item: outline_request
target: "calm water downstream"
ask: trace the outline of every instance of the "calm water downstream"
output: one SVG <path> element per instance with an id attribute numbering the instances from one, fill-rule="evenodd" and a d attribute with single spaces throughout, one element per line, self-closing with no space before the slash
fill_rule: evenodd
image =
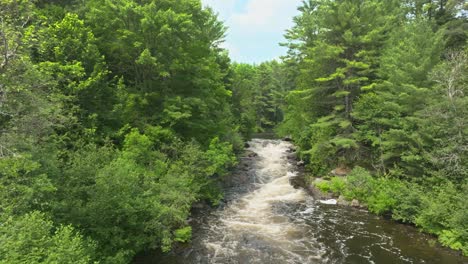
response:
<path id="1" fill-rule="evenodd" d="M 369 263 L 385 264 L 412 263 L 439 263 L 444 264 L 468 263 L 466 258 L 462 258 L 452 251 L 441 248 L 428 236 L 421 234 L 412 227 L 395 223 L 370 214 L 363 210 L 334 205 L 323 204 L 307 195 L 305 191 L 294 189 L 289 183 L 289 177 L 297 173 L 296 168 L 287 158 L 288 150 L 292 147 L 289 143 L 277 140 L 254 139 L 250 144 L 250 150 L 258 154 L 241 163 L 233 178 L 233 182 L 226 189 L 226 205 L 220 209 L 196 213 L 191 223 L 193 227 L 193 240 L 191 244 L 177 248 L 171 254 L 150 253 L 138 257 L 134 262 L 139 264 L 158 263 L 178 264 L 213 263 L 263 263 L 267 264 L 294 263 Z"/>

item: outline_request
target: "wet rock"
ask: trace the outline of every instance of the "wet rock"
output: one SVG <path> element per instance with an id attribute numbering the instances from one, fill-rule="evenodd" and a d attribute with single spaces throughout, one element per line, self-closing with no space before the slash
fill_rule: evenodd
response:
<path id="1" fill-rule="evenodd" d="M 300 175 L 301 176 L 292 176 L 289 178 L 289 182 L 295 189 L 304 188 L 306 187 L 306 182 L 304 176 Z"/>
<path id="2" fill-rule="evenodd" d="M 350 206 L 355 207 L 360 207 L 360 204 L 358 200 L 354 199 L 353 199 L 350 204 Z"/>
<path id="3" fill-rule="evenodd" d="M 290 154 L 286 154 L 288 155 L 286 156 L 288 160 L 296 160 L 297 158 L 297 157 L 296 153 L 288 153 Z"/>
<path id="4" fill-rule="evenodd" d="M 244 145 L 245 148 L 250 148 L 250 144 L 246 142 Z"/>
<path id="5" fill-rule="evenodd" d="M 227 204 L 227 202 L 223 199 L 219 201 L 218 208 L 221 209 L 225 208 Z"/>
<path id="6" fill-rule="evenodd" d="M 234 171 L 234 173 L 230 175 L 226 176 L 222 184 L 225 188 L 235 187 L 238 186 L 242 186 L 248 184 L 250 181 L 250 169 L 248 168 L 239 168 L 238 170 Z"/>
<path id="7" fill-rule="evenodd" d="M 346 200 L 344 196 L 342 195 L 340 195 L 337 200 L 337 204 L 340 205 L 349 206 L 350 204 L 350 202 Z"/>
<path id="8" fill-rule="evenodd" d="M 245 156 L 250 158 L 255 157 L 259 156 L 258 155 L 258 154 L 252 151 L 246 151 Z"/>
<path id="9" fill-rule="evenodd" d="M 305 162 L 301 160 L 302 161 L 299 161 L 295 164 L 299 167 L 303 167 L 305 164 Z"/>
<path id="10" fill-rule="evenodd" d="M 292 142 L 293 141 L 291 137 L 289 136 L 287 136 L 283 138 L 283 141 L 290 142 Z"/>
<path id="11" fill-rule="evenodd" d="M 287 149 L 286 152 L 289 153 L 293 153 L 297 151 L 298 150 L 294 147 L 291 147 Z"/>
<path id="12" fill-rule="evenodd" d="M 206 202 L 202 201 L 200 202 L 195 203 L 192 205 L 192 209 L 197 210 L 208 210 L 210 207 Z"/>

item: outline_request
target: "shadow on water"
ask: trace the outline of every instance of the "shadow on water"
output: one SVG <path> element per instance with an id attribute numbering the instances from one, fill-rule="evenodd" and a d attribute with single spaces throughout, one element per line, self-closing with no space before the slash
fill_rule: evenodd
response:
<path id="1" fill-rule="evenodd" d="M 287 158 L 288 151 L 292 146 L 287 142 L 269 139 L 255 139 L 250 142 L 249 150 L 258 154 L 243 158 L 238 167 L 226 181 L 226 204 L 220 208 L 208 210 L 195 210 L 191 224 L 193 228 L 193 241 L 186 245 L 178 245 L 171 253 L 150 252 L 136 256 L 134 264 L 166 263 L 171 264 L 222 263 L 267 263 L 271 264 L 294 263 L 338 263 L 355 264 L 368 263 L 387 264 L 410 263 L 434 263 L 449 264 L 468 263 L 467 258 L 461 257 L 455 252 L 438 246 L 432 237 L 420 233 L 413 227 L 400 224 L 370 214 L 363 210 L 347 207 L 323 204 L 309 196 L 302 190 L 294 189 L 289 183 L 289 177 L 298 173 L 296 168 Z"/>

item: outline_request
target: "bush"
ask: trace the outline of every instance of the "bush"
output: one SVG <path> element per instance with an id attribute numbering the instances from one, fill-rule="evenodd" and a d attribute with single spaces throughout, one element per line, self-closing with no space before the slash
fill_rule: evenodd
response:
<path id="1" fill-rule="evenodd" d="M 460 233 L 455 230 L 443 230 L 439 235 L 439 240 L 442 245 L 449 247 L 455 250 L 460 250 L 462 251 L 464 255 L 468 255 L 468 244 L 465 236 L 465 240 Z"/>
<path id="2" fill-rule="evenodd" d="M 426 232 L 438 235 L 440 242 L 444 245 L 456 250 L 461 250 L 466 255 L 468 255 L 468 206 L 466 202 L 467 197 L 467 188 L 466 183 L 461 189 L 457 189 L 452 183 L 448 183 L 427 191 L 422 197 L 422 208 L 420 213 L 415 220 L 416 225 Z"/>
<path id="3" fill-rule="evenodd" d="M 418 185 L 410 183 L 401 182 L 402 184 L 400 187 L 398 192 L 395 192 L 395 197 L 397 202 L 393 209 L 392 216 L 393 219 L 406 223 L 414 223 L 417 216 L 419 215 L 422 208 L 422 192 Z"/>
<path id="4" fill-rule="evenodd" d="M 334 193 L 332 194 L 338 195 L 342 193 L 346 190 L 346 182 L 344 178 L 340 177 L 333 177 L 328 181 L 322 181 L 315 184 L 315 185 L 320 191 L 328 193 L 329 192 Z"/>
<path id="5" fill-rule="evenodd" d="M 368 198 L 373 194 L 374 188 L 375 183 L 373 178 L 370 173 L 366 170 L 360 167 L 355 167 L 352 171 L 347 177 L 346 190 L 344 193 L 345 197 L 350 200 L 352 199 L 356 199 L 360 201 L 367 202 Z"/>
<path id="6" fill-rule="evenodd" d="M 86 240 L 70 226 L 62 226 L 55 228 L 52 222 L 42 213 L 35 211 L 20 217 L 11 217 L 0 225 L 0 262 L 2 264 L 13 264 L 26 263 L 30 264 L 41 263 L 70 263 L 85 264 L 92 263 L 94 252 L 94 244 Z"/>
<path id="7" fill-rule="evenodd" d="M 189 226 L 175 230 L 174 235 L 174 241 L 183 243 L 187 242 L 191 239 L 192 235 L 192 228 Z"/>
<path id="8" fill-rule="evenodd" d="M 424 190 L 420 185 L 396 179 L 380 178 L 373 178 L 368 171 L 356 166 L 347 178 L 333 177 L 328 181 L 324 181 L 314 184 L 323 192 L 330 192 L 336 195 L 343 194 L 347 200 L 355 199 L 367 204 L 369 211 L 378 214 L 391 214 L 393 219 L 407 223 L 413 223 L 426 232 L 437 235 L 441 244 L 456 250 L 461 250 L 464 255 L 468 255 L 468 205 L 467 201 L 468 183 L 459 188 L 450 182 Z"/>
<path id="9" fill-rule="evenodd" d="M 398 193 L 401 188 L 401 185 L 399 181 L 393 180 L 383 179 L 381 178 L 374 181 L 374 187 L 371 195 L 367 199 L 366 201 L 368 205 L 370 211 L 379 215 L 391 212 L 397 204 L 396 194 Z"/>
<path id="10" fill-rule="evenodd" d="M 315 186 L 321 191 L 325 193 L 327 193 L 331 190 L 330 186 L 330 182 L 328 181 L 322 181 L 315 184 Z"/>
<path id="11" fill-rule="evenodd" d="M 46 210 L 50 209 L 50 203 L 56 190 L 56 188 L 46 174 L 42 174 L 40 170 L 41 165 L 27 156 L 18 156 L 14 157 L 8 157 L 0 158 L 0 213 L 0 219 L 3 213 L 7 211 L 13 214 L 21 215 L 33 210 Z"/>
<path id="12" fill-rule="evenodd" d="M 346 190 L 346 186 L 347 182 L 346 182 L 345 178 L 339 177 L 333 177 L 330 182 L 330 191 L 338 195 L 342 193 Z"/>

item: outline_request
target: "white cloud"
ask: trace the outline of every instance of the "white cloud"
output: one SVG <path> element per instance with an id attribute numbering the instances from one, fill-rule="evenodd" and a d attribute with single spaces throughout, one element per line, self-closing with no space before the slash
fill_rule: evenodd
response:
<path id="1" fill-rule="evenodd" d="M 202 0 L 203 7 L 204 6 L 208 6 L 212 8 L 215 12 L 220 14 L 219 15 L 221 20 L 226 21 L 234 12 L 236 4 L 236 0 Z"/>
<path id="2" fill-rule="evenodd" d="M 298 13 L 297 8 L 303 0 L 202 0 L 204 5 L 212 7 L 214 11 L 219 13 L 220 19 L 225 22 L 228 28 L 226 42 L 223 46 L 230 51 L 230 55 L 235 61 L 252 62 L 259 62 L 276 58 L 284 54 L 286 49 L 279 47 L 278 43 L 283 41 L 283 35 L 286 29 L 291 28 L 293 24 L 292 19 Z"/>
<path id="3" fill-rule="evenodd" d="M 296 14 L 297 6 L 300 2 L 300 0 L 250 0 L 247 4 L 245 11 L 241 13 L 237 13 L 232 16 L 228 22 L 233 25 L 237 26 L 243 30 L 251 31 L 283 31 L 292 25 L 292 17 Z"/>

